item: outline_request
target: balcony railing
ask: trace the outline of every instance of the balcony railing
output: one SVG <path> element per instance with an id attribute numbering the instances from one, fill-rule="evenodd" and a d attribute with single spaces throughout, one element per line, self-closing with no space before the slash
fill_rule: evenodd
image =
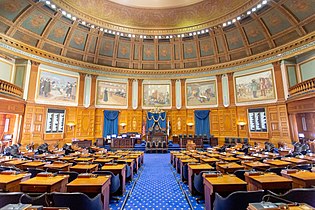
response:
<path id="1" fill-rule="evenodd" d="M 315 90 L 315 78 L 314 78 L 307 80 L 303 82 L 297 84 L 289 89 L 289 95 L 292 96 L 305 93 L 313 90 L 314 92 Z"/>
<path id="2" fill-rule="evenodd" d="M 23 89 L 13 84 L 3 80 L 0 80 L 0 93 L 3 93 L 15 96 L 21 98 L 23 97 Z"/>

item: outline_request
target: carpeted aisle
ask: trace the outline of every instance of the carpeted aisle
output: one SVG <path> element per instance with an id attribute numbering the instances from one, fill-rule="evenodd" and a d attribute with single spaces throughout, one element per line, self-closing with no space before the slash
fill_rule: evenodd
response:
<path id="1" fill-rule="evenodd" d="M 148 209 L 152 210 L 163 209 L 170 209 L 174 210 L 183 209 L 187 210 L 191 208 L 190 207 L 173 174 L 170 168 L 169 164 L 170 158 L 170 154 L 145 154 L 145 159 L 144 168 L 142 173 L 128 199 L 124 209 Z"/>

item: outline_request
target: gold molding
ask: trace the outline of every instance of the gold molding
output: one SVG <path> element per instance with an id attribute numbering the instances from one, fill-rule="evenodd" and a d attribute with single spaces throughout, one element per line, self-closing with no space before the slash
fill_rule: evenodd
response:
<path id="1" fill-rule="evenodd" d="M 315 49 L 315 43 L 307 47 L 305 45 L 315 42 L 315 32 L 312 32 L 303 37 L 297 39 L 291 42 L 259 54 L 228 62 L 202 67 L 168 70 L 147 70 L 127 69 L 104 66 L 71 59 L 63 56 L 53 54 L 48 52 L 26 44 L 16 40 L 3 34 L 0 34 L 0 42 L 11 47 L 40 57 L 44 59 L 48 59 L 53 62 L 46 61 L 14 51 L 7 48 L 1 48 L 1 50 L 11 54 L 35 61 L 67 70 L 102 76 L 124 78 L 156 78 L 160 79 L 162 78 L 166 79 L 172 77 L 172 79 L 193 78 L 203 77 L 232 72 L 235 72 L 260 66 L 291 57 Z M 291 50 L 293 52 L 289 54 L 284 53 Z M 302 49 L 297 50 L 298 46 Z M 57 62 L 64 64 L 65 65 L 58 64 Z"/>

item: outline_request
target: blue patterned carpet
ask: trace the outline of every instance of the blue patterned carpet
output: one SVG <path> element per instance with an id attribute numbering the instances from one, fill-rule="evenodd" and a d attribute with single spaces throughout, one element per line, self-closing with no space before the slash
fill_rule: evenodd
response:
<path id="1" fill-rule="evenodd" d="M 187 184 L 182 183 L 179 179 L 179 175 L 173 169 L 170 164 L 170 154 L 145 154 L 144 160 L 144 164 L 141 168 L 140 172 L 134 177 L 134 181 L 126 185 L 126 192 L 122 198 L 116 203 L 111 200 L 110 207 L 111 210 L 119 210 L 123 209 L 130 210 L 173 210 L 204 209 L 204 204 L 198 204 L 195 200 L 195 198 L 190 195 Z"/>

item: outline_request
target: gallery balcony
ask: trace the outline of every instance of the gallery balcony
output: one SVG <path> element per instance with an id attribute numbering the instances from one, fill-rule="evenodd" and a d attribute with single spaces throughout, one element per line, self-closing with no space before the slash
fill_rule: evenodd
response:
<path id="1" fill-rule="evenodd" d="M 13 84 L 3 80 L 0 80 L 0 94 L 4 94 L 9 96 L 13 96 L 18 98 L 22 98 L 23 96 L 23 89 Z"/>

